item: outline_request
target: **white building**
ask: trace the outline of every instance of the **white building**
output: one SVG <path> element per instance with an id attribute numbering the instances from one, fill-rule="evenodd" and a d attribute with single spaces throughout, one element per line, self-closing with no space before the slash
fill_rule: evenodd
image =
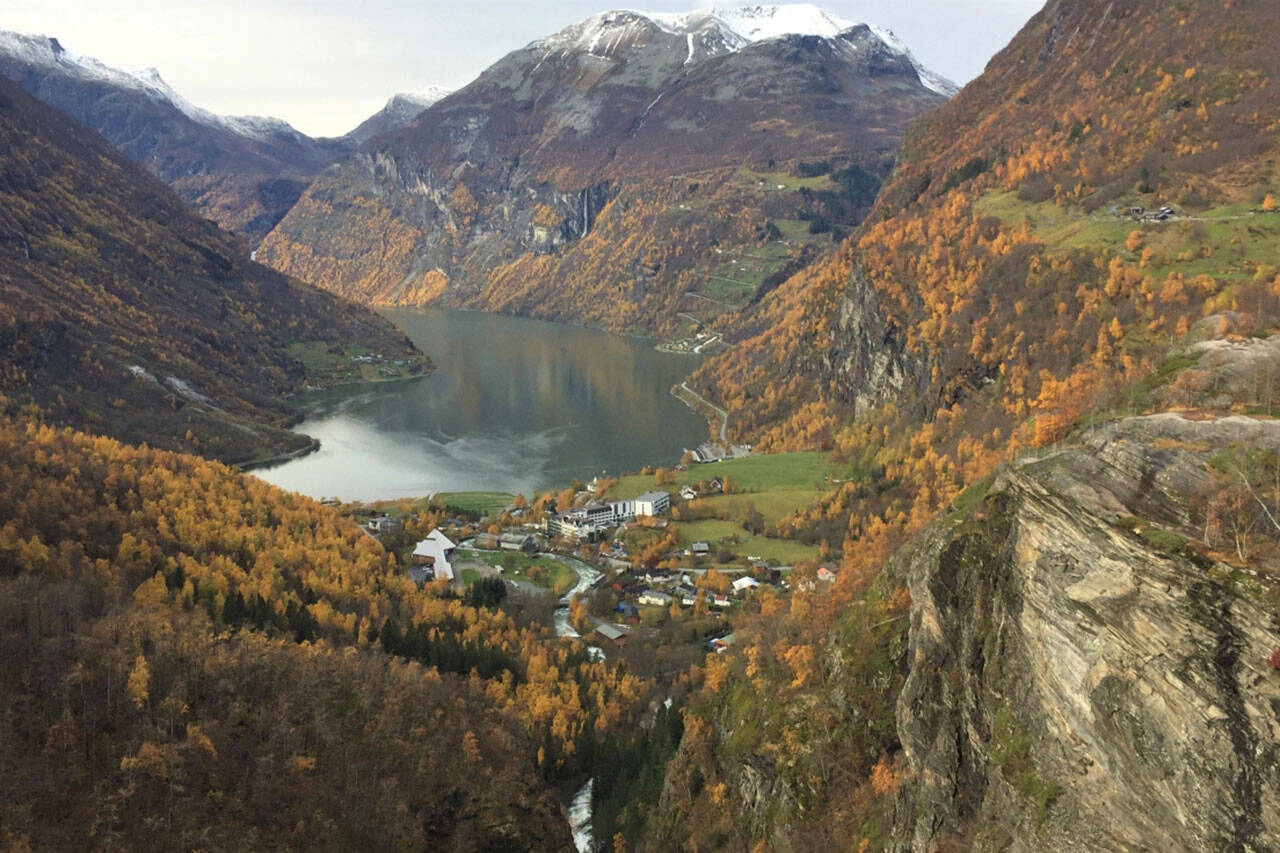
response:
<path id="1" fill-rule="evenodd" d="M 636 516 L 648 516 L 655 517 L 669 510 L 670 504 L 670 495 L 664 491 L 649 491 L 638 496 L 634 501 L 634 511 Z"/>
<path id="2" fill-rule="evenodd" d="M 422 581 L 437 579 L 454 580 L 454 572 L 448 556 L 456 546 L 453 542 L 438 529 L 432 531 L 425 539 L 418 542 L 412 554 L 411 561 L 416 572 L 411 569 L 411 575 L 415 580 Z"/>
<path id="3" fill-rule="evenodd" d="M 750 577 L 745 576 L 737 579 L 731 584 L 734 591 L 740 593 L 750 589 L 753 589 L 761 585 L 760 582 Z"/>

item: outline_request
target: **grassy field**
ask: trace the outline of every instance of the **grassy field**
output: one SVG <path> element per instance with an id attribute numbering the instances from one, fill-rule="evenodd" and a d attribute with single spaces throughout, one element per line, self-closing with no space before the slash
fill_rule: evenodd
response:
<path id="1" fill-rule="evenodd" d="M 772 242 L 760 247 L 749 247 L 726 253 L 719 257 L 720 262 L 709 271 L 702 283 L 702 290 L 709 296 L 720 301 L 741 304 L 751 297 L 767 277 L 781 269 L 795 249 L 779 242 Z"/>
<path id="2" fill-rule="evenodd" d="M 726 477 L 739 491 L 735 493 L 706 498 L 734 519 L 751 504 L 768 524 L 776 524 L 778 520 L 815 502 L 833 487 L 828 478 L 834 473 L 826 455 L 820 451 L 756 456 L 691 467 L 689 471 L 675 472 L 675 483 L 663 487 L 674 495 L 682 485 L 699 483 L 717 476 Z M 736 556 L 735 564 L 744 565 L 746 556 L 756 556 L 778 563 L 817 559 L 817 548 L 792 541 L 748 535 L 735 520 L 709 519 L 692 522 L 679 522 L 675 525 L 680 547 L 685 548 L 695 541 L 709 541 L 713 547 L 737 535 L 742 541 L 730 546 Z M 656 488 L 654 475 L 635 475 L 621 478 L 609 495 L 614 499 L 626 499 Z M 644 543 L 627 541 L 632 552 Z M 645 535 L 658 535 L 649 530 Z M 627 535 L 640 534 L 634 530 Z"/>
<path id="3" fill-rule="evenodd" d="M 571 588 L 579 579 L 576 571 L 558 560 L 543 556 L 531 556 L 522 552 L 486 551 L 461 551 L 455 560 L 467 562 L 478 561 L 495 567 L 500 566 L 504 569 L 502 576 L 505 580 L 526 582 L 550 590 L 559 596 Z M 469 582 L 467 572 L 475 573 L 474 569 L 462 569 L 463 582 Z"/>
<path id="4" fill-rule="evenodd" d="M 332 349 L 328 343 L 317 341 L 293 343 L 287 349 L 288 354 L 303 364 L 309 376 L 319 383 L 331 385 L 358 382 L 377 382 L 407 378 L 422 372 L 421 358 L 408 360 L 403 365 L 392 361 L 364 362 L 354 360 L 359 357 L 370 355 L 369 351 L 354 344 Z"/>
<path id="5" fill-rule="evenodd" d="M 1021 201 L 1014 192 L 989 193 L 975 203 L 976 212 L 1014 224 L 1026 222 L 1034 236 L 1053 247 L 1100 249 L 1136 257 L 1146 248 L 1152 251 L 1144 270 L 1157 280 L 1177 271 L 1188 279 L 1202 274 L 1227 279 L 1251 278 L 1259 264 L 1273 264 L 1280 255 L 1280 213 L 1254 213 L 1248 204 L 1239 204 L 1186 213 L 1192 218 L 1143 223 L 1100 212 L 1091 215 L 1061 208 L 1051 202 L 1035 203 Z M 1142 247 L 1135 253 L 1124 247 L 1130 234 L 1136 230 L 1142 235 Z"/>
<path id="6" fill-rule="evenodd" d="M 761 558 L 777 564 L 793 564 L 800 560 L 818 560 L 818 548 L 795 541 L 748 535 L 738 524 L 730 521 L 713 519 L 693 522 L 682 522 L 677 525 L 677 532 L 680 548 L 687 548 L 695 541 L 706 541 L 711 545 L 713 561 L 720 544 L 727 547 L 736 555 L 731 565 L 745 565 L 748 556 Z M 736 536 L 740 541 L 736 544 L 731 541 Z"/>
<path id="7" fill-rule="evenodd" d="M 832 488 L 826 481 L 833 472 L 826 453 L 816 451 L 759 455 L 707 464 L 693 465 L 686 471 L 674 471 L 674 484 L 665 488 L 676 493 L 682 485 L 693 484 L 719 476 L 730 478 L 742 494 L 728 497 L 750 497 L 754 499 L 765 492 L 804 491 L 817 496 Z M 620 479 L 609 494 L 614 499 L 627 499 L 656 488 L 654 475 L 631 475 Z"/>
<path id="8" fill-rule="evenodd" d="M 510 505 L 514 498 L 512 493 L 497 492 L 471 491 L 473 492 L 440 492 L 433 496 L 433 500 L 441 501 L 447 506 L 470 512 L 477 512 L 483 514 L 489 514 L 497 512 Z"/>
<path id="9" fill-rule="evenodd" d="M 816 191 L 823 190 L 834 190 L 836 186 L 828 174 L 805 178 L 796 176 L 787 171 L 758 172 L 741 166 L 735 176 L 735 181 L 748 186 L 758 187 L 770 191 L 795 191 L 804 188 Z"/>

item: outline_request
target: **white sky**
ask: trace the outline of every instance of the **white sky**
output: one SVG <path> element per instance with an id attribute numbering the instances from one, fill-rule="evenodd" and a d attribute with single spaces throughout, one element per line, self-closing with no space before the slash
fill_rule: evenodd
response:
<path id="1" fill-rule="evenodd" d="M 156 67 L 168 83 L 191 102 L 218 113 L 276 116 L 311 135 L 341 135 L 378 109 L 394 93 L 436 85 L 457 89 L 507 52 L 608 8 L 639 8 L 649 11 L 682 11 L 702 5 L 696 0 L 642 0 L 635 6 L 609 0 L 450 0 L 147 0 L 0 0 L 0 28 L 57 36 L 66 47 L 118 67 Z M 816 4 L 850 21 L 866 21 L 893 29 L 924 65 L 958 83 L 969 82 L 1043 4 L 1043 0 L 821 0 Z"/>

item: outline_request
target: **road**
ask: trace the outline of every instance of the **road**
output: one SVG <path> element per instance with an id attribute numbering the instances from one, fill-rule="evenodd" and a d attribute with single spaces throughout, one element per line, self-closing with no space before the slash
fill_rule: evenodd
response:
<path id="1" fill-rule="evenodd" d="M 720 414 L 722 422 L 721 422 L 719 438 L 721 444 L 725 444 L 726 439 L 728 416 L 727 411 L 717 406 L 706 399 L 696 392 L 689 388 L 686 382 L 682 382 L 680 386 L 682 390 L 716 412 Z"/>

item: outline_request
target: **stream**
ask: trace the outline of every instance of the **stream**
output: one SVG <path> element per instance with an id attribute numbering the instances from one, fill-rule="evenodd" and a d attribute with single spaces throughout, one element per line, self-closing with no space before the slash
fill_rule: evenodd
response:
<path id="1" fill-rule="evenodd" d="M 554 555 L 554 558 L 570 566 L 577 572 L 578 582 L 562 597 L 554 615 L 556 635 L 562 637 L 581 638 L 569 621 L 569 603 L 573 596 L 585 592 L 602 576 L 598 570 L 581 560 Z M 579 853 L 590 853 L 593 841 L 591 824 L 592 818 L 591 802 L 594 780 L 589 779 L 576 793 L 569 804 L 568 817 L 575 847 Z M 605 660 L 605 654 L 600 647 L 588 645 L 587 650 L 593 660 Z"/>

